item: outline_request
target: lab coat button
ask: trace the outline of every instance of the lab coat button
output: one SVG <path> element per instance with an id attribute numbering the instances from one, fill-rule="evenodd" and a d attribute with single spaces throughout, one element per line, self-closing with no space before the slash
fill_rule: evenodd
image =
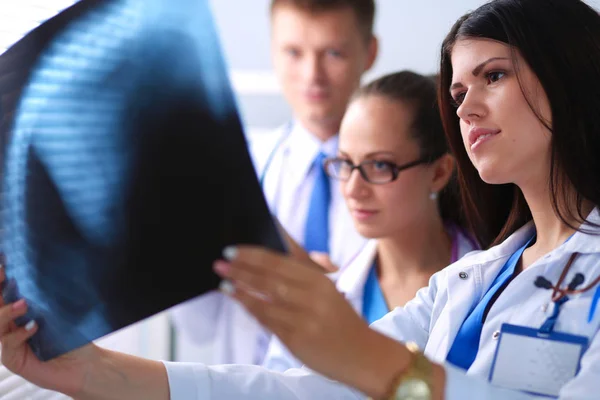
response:
<path id="1" fill-rule="evenodd" d="M 494 340 L 498 340 L 498 339 L 500 335 L 500 331 L 494 331 L 492 337 Z"/>
<path id="2" fill-rule="evenodd" d="M 462 271 L 459 274 L 459 278 L 464 280 L 468 278 L 468 274 L 466 272 Z"/>

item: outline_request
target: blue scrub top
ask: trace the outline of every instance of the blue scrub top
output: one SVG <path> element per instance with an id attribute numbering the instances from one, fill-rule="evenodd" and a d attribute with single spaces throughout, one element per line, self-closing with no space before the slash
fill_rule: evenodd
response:
<path id="1" fill-rule="evenodd" d="M 467 371 L 476 358 L 478 351 L 484 320 L 485 311 L 489 303 L 498 291 L 507 286 L 515 275 L 515 270 L 524 251 L 536 236 L 531 238 L 509 258 L 482 299 L 475 307 L 464 321 L 459 331 L 447 356 L 447 361 L 452 364 Z"/>
<path id="2" fill-rule="evenodd" d="M 369 272 L 364 288 L 362 314 L 364 319 L 370 324 L 380 319 L 389 312 L 389 309 L 378 281 L 376 266 L 375 262 Z"/>

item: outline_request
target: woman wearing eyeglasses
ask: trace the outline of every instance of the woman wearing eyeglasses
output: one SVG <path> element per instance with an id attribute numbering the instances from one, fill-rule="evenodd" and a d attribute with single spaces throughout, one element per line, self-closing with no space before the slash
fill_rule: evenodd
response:
<path id="1" fill-rule="evenodd" d="M 402 71 L 382 77 L 359 89 L 351 101 L 340 128 L 338 157 L 325 160 L 324 166 L 329 176 L 340 181 L 340 187 L 358 232 L 370 240 L 352 261 L 334 277 L 338 289 L 369 324 L 379 319 L 396 307 L 402 306 L 414 297 L 418 289 L 427 286 L 431 275 L 478 247 L 463 228 L 454 173 L 454 159 L 449 153 L 436 100 L 436 84 L 432 79 L 409 71 Z M 303 365 L 275 337 L 271 343 L 263 366 L 273 370 L 283 371 Z"/>

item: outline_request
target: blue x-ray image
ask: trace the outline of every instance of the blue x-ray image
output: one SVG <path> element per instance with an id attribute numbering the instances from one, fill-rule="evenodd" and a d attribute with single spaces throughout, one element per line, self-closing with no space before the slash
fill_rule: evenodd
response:
<path id="1" fill-rule="evenodd" d="M 286 251 L 264 200 L 248 151 L 209 6 L 203 0 L 83 0 L 30 33 L 0 57 L 0 96 L 3 107 L 2 126 L 2 243 L 8 279 L 3 288 L 4 299 L 11 302 L 24 297 L 31 308 L 19 324 L 35 319 L 41 328 L 29 342 L 40 359 L 50 359 L 219 286 L 219 279 L 212 271 L 212 262 L 220 256 L 224 246 L 234 243 L 261 244 L 280 251 Z"/>

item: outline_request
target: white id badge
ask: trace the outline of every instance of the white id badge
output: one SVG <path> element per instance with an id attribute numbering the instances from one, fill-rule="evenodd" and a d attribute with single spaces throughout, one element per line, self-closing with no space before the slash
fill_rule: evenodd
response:
<path id="1" fill-rule="evenodd" d="M 577 374 L 583 353 L 587 347 L 588 341 L 587 337 L 555 332 L 543 333 L 535 329 L 507 324 L 503 324 L 490 374 L 490 382 L 495 385 L 510 389 L 524 391 L 539 395 L 558 396 L 560 388 Z"/>

